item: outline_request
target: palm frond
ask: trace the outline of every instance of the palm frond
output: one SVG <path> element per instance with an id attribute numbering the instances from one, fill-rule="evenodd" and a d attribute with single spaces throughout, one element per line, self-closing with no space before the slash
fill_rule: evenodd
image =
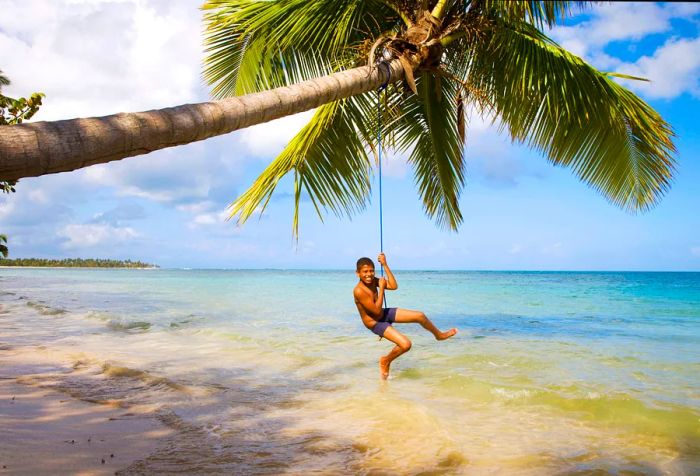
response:
<path id="1" fill-rule="evenodd" d="M 411 26 L 413 23 L 412 15 L 413 16 L 415 12 L 415 7 L 411 8 L 412 7 L 411 2 L 404 1 L 400 0 L 380 0 L 380 2 L 384 4 L 393 10 L 402 20 L 406 26 Z"/>
<path id="2" fill-rule="evenodd" d="M 490 16 L 496 17 L 508 22 L 527 22 L 541 29 L 546 26 L 551 28 L 561 21 L 584 9 L 597 2 L 593 1 L 576 1 L 556 0 L 540 1 L 542 0 L 515 1 L 493 0 L 485 0 L 478 3 L 479 8 Z"/>
<path id="3" fill-rule="evenodd" d="M 205 5 L 205 41 L 207 45 L 204 76 L 207 81 L 214 86 L 213 93 L 215 97 L 256 92 L 309 79 L 355 65 L 358 48 L 369 38 L 377 37 L 384 31 L 399 25 L 401 21 L 386 4 L 377 0 L 369 2 L 358 0 L 297 0 L 275 1 L 235 0 L 209 0 Z"/>
<path id="4" fill-rule="evenodd" d="M 2 234 L 0 234 L 0 254 L 3 258 L 7 258 L 8 254 L 9 254 L 9 250 L 6 245 L 7 241 L 7 239 L 6 235 Z"/>
<path id="5" fill-rule="evenodd" d="M 216 98 L 222 98 L 235 95 L 241 62 L 248 46 L 250 36 L 241 31 L 235 22 L 228 21 L 218 11 L 204 13 L 204 21 L 208 25 L 204 39 L 206 59 L 203 75 L 205 80 L 212 86 L 212 96 Z M 204 8 L 212 8 L 209 4 L 205 4 Z"/>
<path id="6" fill-rule="evenodd" d="M 501 128 L 507 128 L 513 138 L 543 152 L 555 164 L 569 167 L 584 181 L 600 192 L 611 202 L 630 211 L 645 210 L 654 205 L 668 189 L 675 164 L 671 128 L 648 104 L 610 78 L 610 74 L 599 72 L 580 58 L 561 48 L 543 34 L 526 23 L 508 23 L 494 27 L 490 40 L 474 50 L 469 69 L 469 80 L 489 94 L 502 121 Z"/>
<path id="7" fill-rule="evenodd" d="M 418 77 L 417 86 L 418 94 L 404 98 L 402 106 L 402 115 L 390 125 L 396 138 L 396 146 L 399 151 L 413 149 L 408 161 L 413 165 L 414 177 L 426 214 L 435 220 L 440 227 L 456 230 L 462 219 L 458 201 L 464 185 L 465 177 L 463 146 L 459 131 L 458 105 L 459 85 L 446 78 L 439 78 L 424 70 Z"/>
<path id="8" fill-rule="evenodd" d="M 263 212 L 281 178 L 290 172 L 294 172 L 294 208 L 293 231 L 298 237 L 300 198 L 303 191 L 307 193 L 319 216 L 323 220 L 323 209 L 330 210 L 339 216 L 344 214 L 350 216 L 365 208 L 370 195 L 370 178 L 372 167 L 364 146 L 366 139 L 371 136 L 371 124 L 364 123 L 364 115 L 372 106 L 370 96 L 357 96 L 351 99 L 327 104 L 318 108 L 310 121 L 292 140 L 275 160 L 267 167 L 250 188 L 232 203 L 230 217 L 238 217 L 238 223 L 244 223 L 255 211 Z"/>
<path id="9" fill-rule="evenodd" d="M 6 86 L 11 84 L 10 80 L 4 74 L 1 69 L 0 71 L 0 86 Z"/>

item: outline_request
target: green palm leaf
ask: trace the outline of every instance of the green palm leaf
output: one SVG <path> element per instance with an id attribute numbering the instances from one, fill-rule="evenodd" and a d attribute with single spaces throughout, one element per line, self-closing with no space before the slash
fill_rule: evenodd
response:
<path id="1" fill-rule="evenodd" d="M 267 167 L 250 188 L 231 204 L 231 218 L 236 216 L 241 224 L 257 211 L 263 213 L 280 179 L 290 172 L 294 172 L 294 213 L 293 226 L 294 234 L 298 237 L 299 205 L 302 192 L 306 192 L 314 205 L 319 216 L 323 220 L 322 209 L 329 209 L 337 215 L 345 214 L 349 216 L 364 208 L 369 198 L 372 164 L 368 157 L 364 146 L 371 133 L 371 124 L 366 124 L 364 118 L 367 110 L 373 106 L 368 96 L 358 96 L 348 100 L 330 103 L 318 108 L 310 121 L 290 142 L 276 159 Z"/>
<path id="2" fill-rule="evenodd" d="M 645 210 L 654 205 L 668 189 L 675 164 L 672 155 L 675 150 L 670 138 L 673 134 L 668 124 L 646 103 L 611 79 L 609 74 L 599 72 L 581 59 L 561 48 L 544 35 L 525 23 L 502 23 L 494 27 L 490 39 L 474 49 L 469 68 L 469 80 L 488 92 L 502 121 L 501 129 L 507 128 L 513 138 L 543 152 L 555 164 L 570 167 L 584 181 L 599 191 L 611 202 L 630 211 Z"/>
<path id="3" fill-rule="evenodd" d="M 539 28 L 554 26 L 557 22 L 569 17 L 576 10 L 581 10 L 597 2 L 594 1 L 571 1 L 551 0 L 543 1 L 539 0 L 517 1 L 491 0 L 484 0 L 480 8 L 484 11 L 497 18 L 510 22 L 516 22 L 521 21 L 529 23 Z"/>
<path id="4" fill-rule="evenodd" d="M 384 31 L 397 27 L 401 21 L 384 2 L 355 0 L 210 0 L 204 5 L 205 13 L 207 55 L 205 62 L 204 78 L 212 85 L 214 97 L 223 97 L 234 94 L 245 94 L 296 83 L 358 65 L 358 52 L 368 39 L 377 37 Z"/>
<path id="5" fill-rule="evenodd" d="M 415 180 L 426 214 L 435 219 L 439 226 L 456 230 L 462 219 L 458 201 L 465 179 L 464 170 L 463 145 L 458 129 L 458 85 L 453 81 L 437 78 L 432 73 L 422 72 L 417 81 L 418 95 L 410 96 L 403 101 L 403 115 L 395 121 L 396 146 L 400 150 L 413 149 L 409 157 L 409 162 L 413 167 Z"/>
<path id="6" fill-rule="evenodd" d="M 6 245 L 5 244 L 7 243 L 7 239 L 6 235 L 0 234 L 0 255 L 2 255 L 2 257 L 7 258 L 9 251 Z"/>

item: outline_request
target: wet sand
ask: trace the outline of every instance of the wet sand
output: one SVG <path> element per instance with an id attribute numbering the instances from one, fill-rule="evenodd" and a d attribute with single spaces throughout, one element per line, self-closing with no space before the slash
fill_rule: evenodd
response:
<path id="1" fill-rule="evenodd" d="M 37 475 L 73 474 L 78 475 L 112 475 L 154 452 L 160 440 L 173 432 L 151 415 L 109 405 L 82 401 L 56 391 L 18 382 L 17 378 L 0 378 L 0 474 Z"/>

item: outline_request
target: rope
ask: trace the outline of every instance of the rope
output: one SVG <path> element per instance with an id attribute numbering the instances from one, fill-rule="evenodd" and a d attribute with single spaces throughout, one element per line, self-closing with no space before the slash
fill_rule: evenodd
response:
<path id="1" fill-rule="evenodd" d="M 379 164 L 378 168 L 379 180 L 379 216 L 380 238 L 380 252 L 383 252 L 383 209 L 382 186 L 382 141 L 381 135 L 382 129 L 381 106 L 381 90 L 377 91 L 378 104 L 377 108 L 378 126 L 378 160 Z M 383 264 L 382 267 L 382 277 L 383 275 Z"/>
<path id="2" fill-rule="evenodd" d="M 391 70 L 389 66 L 386 62 L 383 61 L 378 64 L 378 67 L 385 67 L 385 81 L 377 91 L 377 118 L 378 154 L 379 196 L 379 217 L 380 239 L 380 252 L 383 253 L 383 209 L 382 186 L 382 128 L 381 105 L 381 94 L 386 88 L 389 82 L 391 75 Z M 384 278 L 384 272 L 383 265 L 380 264 L 380 269 L 381 277 Z M 385 294 L 383 306 L 388 307 Z"/>

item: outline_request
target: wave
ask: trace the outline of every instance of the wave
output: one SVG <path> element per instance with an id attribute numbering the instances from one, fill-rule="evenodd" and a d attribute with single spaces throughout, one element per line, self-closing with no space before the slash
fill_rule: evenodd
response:
<path id="1" fill-rule="evenodd" d="M 117 317 L 108 312 L 102 311 L 89 311 L 86 315 L 87 318 L 101 321 L 106 323 L 106 327 L 112 331 L 123 332 L 143 332 L 147 331 L 152 327 L 152 323 L 147 321 L 132 321 L 119 317 Z"/>
<path id="2" fill-rule="evenodd" d="M 169 327 L 173 329 L 187 326 L 201 319 L 201 317 L 194 314 L 188 314 L 187 316 L 180 318 L 176 319 L 169 324 Z"/>
<path id="3" fill-rule="evenodd" d="M 66 309 L 56 308 L 52 307 L 39 302 L 28 301 L 26 304 L 29 307 L 37 311 L 40 315 L 53 316 L 61 315 L 67 313 Z"/>
<path id="4" fill-rule="evenodd" d="M 151 328 L 152 324 L 147 321 L 126 321 L 119 319 L 110 319 L 106 324 L 109 329 L 115 331 L 123 331 L 127 332 L 134 331 L 139 331 L 143 332 L 147 331 Z"/>
<path id="5" fill-rule="evenodd" d="M 166 377 L 154 375 L 148 371 L 108 362 L 103 362 L 84 356 L 76 360 L 70 368 L 63 367 L 59 370 L 22 376 L 17 378 L 18 383 L 26 384 L 58 391 L 82 401 L 122 408 L 127 408 L 137 404 L 141 408 L 150 408 L 150 412 L 158 410 L 174 397 L 193 394 L 189 387 Z"/>
<path id="6" fill-rule="evenodd" d="M 260 340 L 251 336 L 248 336 L 231 331 L 224 331 L 216 330 L 212 328 L 205 328 L 203 329 L 198 329 L 193 331 L 193 335 L 199 335 L 207 337 L 212 337 L 217 339 L 221 339 L 225 341 L 241 343 L 256 343 Z"/>
<path id="7" fill-rule="evenodd" d="M 184 392 L 188 392 L 188 387 L 165 377 L 156 376 L 147 371 L 124 366 L 117 365 L 108 362 L 103 364 L 101 373 L 107 377 L 116 378 L 126 378 L 135 379 L 140 381 L 151 387 L 164 387 L 175 390 Z"/>

